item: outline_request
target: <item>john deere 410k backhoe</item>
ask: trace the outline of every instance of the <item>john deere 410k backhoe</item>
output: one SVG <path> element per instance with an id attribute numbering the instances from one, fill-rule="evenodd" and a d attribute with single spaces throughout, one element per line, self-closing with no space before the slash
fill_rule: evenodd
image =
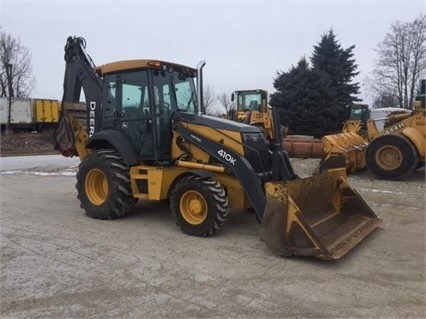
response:
<path id="1" fill-rule="evenodd" d="M 261 224 L 260 238 L 278 254 L 287 256 L 294 255 L 313 256 L 324 259 L 339 259 L 377 227 L 381 221 L 354 189 L 350 187 L 342 170 L 301 179 L 296 176 L 286 154 L 281 148 L 281 138 L 278 133 L 271 151 L 260 128 L 203 114 L 202 87 L 202 70 L 205 63 L 201 62 L 197 69 L 169 62 L 154 60 L 135 60 L 115 62 L 96 67 L 85 49 L 84 38 L 69 37 L 65 47 L 66 68 L 64 82 L 63 109 L 59 126 L 55 131 L 56 149 L 66 156 L 79 156 L 81 160 L 78 171 L 76 187 L 81 206 L 90 217 L 102 219 L 114 219 L 127 214 L 138 200 L 169 200 L 172 214 L 183 232 L 196 236 L 209 236 L 214 234 L 225 224 L 229 210 L 252 210 Z M 85 94 L 86 110 L 76 107 L 82 88 Z"/>

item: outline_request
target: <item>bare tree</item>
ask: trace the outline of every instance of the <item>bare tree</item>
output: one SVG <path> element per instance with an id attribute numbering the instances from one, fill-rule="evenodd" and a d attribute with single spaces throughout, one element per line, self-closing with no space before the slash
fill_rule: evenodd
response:
<path id="1" fill-rule="evenodd" d="M 0 30 L 0 97 L 28 97 L 35 85 L 35 79 L 32 74 L 32 69 L 31 54 L 28 48 L 21 45 L 20 40 L 15 38 L 11 35 Z"/>
<path id="2" fill-rule="evenodd" d="M 371 87 L 376 96 L 376 101 L 386 97 L 394 96 L 398 102 L 400 108 L 412 109 L 415 90 L 420 79 L 425 77 L 426 71 L 426 15 L 421 15 L 412 22 L 402 23 L 398 21 L 391 25 L 391 30 L 377 48 L 378 58 L 373 74 L 374 78 Z"/>
<path id="3" fill-rule="evenodd" d="M 203 87 L 203 95 L 204 109 L 206 114 L 214 114 L 215 112 L 215 102 L 216 98 L 215 97 L 214 90 L 211 86 L 207 85 Z"/>
<path id="4" fill-rule="evenodd" d="M 225 114 L 228 115 L 230 111 L 234 108 L 234 104 L 231 100 L 229 95 L 227 93 L 223 92 L 223 93 L 217 96 L 217 99 L 220 104 L 225 110 Z"/>
<path id="5" fill-rule="evenodd" d="M 394 107 L 397 105 L 399 105 L 399 101 L 395 94 L 386 95 L 385 92 L 382 92 L 381 94 L 374 99 L 372 106 L 374 108 L 383 108 Z"/>

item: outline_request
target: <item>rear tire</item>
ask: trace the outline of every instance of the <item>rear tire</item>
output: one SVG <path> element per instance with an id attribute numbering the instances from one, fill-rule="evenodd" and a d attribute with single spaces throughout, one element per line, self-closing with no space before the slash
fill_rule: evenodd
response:
<path id="1" fill-rule="evenodd" d="M 196 176 L 192 176 L 181 181 L 176 185 L 172 192 L 170 202 L 170 208 L 177 225 L 181 228 L 182 231 L 190 235 L 204 237 L 214 235 L 225 223 L 228 216 L 228 199 L 224 189 L 220 184 L 212 179 L 202 179 Z"/>
<path id="2" fill-rule="evenodd" d="M 120 154 L 113 150 L 98 150 L 90 154 L 80 165 L 77 174 L 77 182 L 76 186 L 78 194 L 77 197 L 80 201 L 82 207 L 88 216 L 99 219 L 115 219 L 127 214 L 137 201 L 132 195 L 130 179 L 128 166 L 125 163 Z"/>
<path id="3" fill-rule="evenodd" d="M 408 139 L 401 135 L 390 134 L 378 137 L 371 142 L 367 148 L 366 153 L 366 161 L 368 169 L 379 179 L 392 180 L 400 180 L 411 174 L 416 168 L 418 161 L 418 155 L 415 147 Z"/>

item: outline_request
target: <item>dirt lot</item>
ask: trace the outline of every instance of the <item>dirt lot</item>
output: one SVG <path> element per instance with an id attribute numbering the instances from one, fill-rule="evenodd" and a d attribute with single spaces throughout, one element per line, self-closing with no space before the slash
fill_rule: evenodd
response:
<path id="1" fill-rule="evenodd" d="M 7 134 L 3 132 L 1 133 L 0 144 L 1 148 L 0 148 L 2 157 L 3 156 L 19 155 L 50 154 L 54 154 L 56 153 L 53 148 L 53 130 L 46 130 L 41 132 L 10 132 Z"/>
<path id="2" fill-rule="evenodd" d="M 62 167 L 50 165 L 1 172 L 1 318 L 404 318 L 425 318 L 425 173 L 422 169 L 403 182 L 378 181 L 367 172 L 349 177 L 350 183 L 362 196 L 375 212 L 383 218 L 383 225 L 340 261 L 330 262 L 306 258 L 281 258 L 274 255 L 259 239 L 257 234 L 259 226 L 252 214 L 233 212 L 223 229 L 215 237 L 200 239 L 183 234 L 173 222 L 166 202 L 140 202 L 129 217 L 113 221 L 101 221 L 88 218 L 80 208 L 76 198 L 75 181 L 76 162 L 64 159 Z M 310 175 L 318 160 L 291 159 L 295 169 L 302 176 Z"/>

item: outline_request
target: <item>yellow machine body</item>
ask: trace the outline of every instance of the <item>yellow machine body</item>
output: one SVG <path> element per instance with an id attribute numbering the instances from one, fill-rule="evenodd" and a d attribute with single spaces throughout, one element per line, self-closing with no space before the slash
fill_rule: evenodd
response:
<path id="1" fill-rule="evenodd" d="M 379 178 L 397 180 L 407 177 L 416 167 L 425 165 L 425 145 L 426 141 L 424 97 L 415 102 L 415 108 L 411 113 L 396 111 L 387 115 L 383 129 L 379 131 L 374 120 L 369 118 L 363 126 L 360 121 L 347 121 L 344 125 L 342 133 L 327 135 L 322 138 L 324 154 L 316 171 L 323 171 L 344 166 L 349 174 L 355 173 L 368 167 Z"/>
<path id="2" fill-rule="evenodd" d="M 201 79 L 203 63 L 196 69 L 161 61 L 137 60 L 116 62 L 96 68 L 84 49 L 86 40 L 70 36 L 65 47 L 67 67 L 65 72 L 64 91 L 61 119 L 54 135 L 57 149 L 65 156 L 79 156 L 81 161 L 76 177 L 77 196 L 81 206 L 90 217 L 101 219 L 119 218 L 131 211 L 138 200 L 169 200 L 171 213 L 183 232 L 195 236 L 204 237 L 214 235 L 225 223 L 229 210 L 242 211 L 251 210 L 261 224 L 260 237 L 271 249 L 281 255 L 290 256 L 295 255 L 312 256 L 323 259 L 339 259 L 377 227 L 382 221 L 347 182 L 344 169 L 324 173 L 301 179 L 295 174 L 286 154 L 274 140 L 276 148 L 271 150 L 262 130 L 253 126 L 204 115 L 194 102 L 196 94 L 201 102 L 202 91 L 194 91 L 193 78 Z M 75 102 L 81 83 L 85 84 L 85 94 L 90 97 L 85 107 Z M 150 109 L 150 117 L 140 117 L 133 121 L 125 113 L 130 109 L 139 111 Z M 116 88 L 121 99 L 117 104 L 117 111 L 106 113 L 114 100 Z M 101 83 L 104 74 L 116 76 L 111 82 Z M 144 74 L 154 81 L 138 82 Z M 132 90 L 124 90 L 121 86 L 129 86 L 136 83 Z M 129 108 L 124 107 L 131 97 L 134 102 Z M 273 127 L 278 121 L 277 114 L 273 113 Z M 140 133 L 139 138 L 133 140 L 131 133 Z M 169 113 L 159 107 L 168 105 Z M 146 124 L 153 125 L 154 129 L 146 129 Z M 112 121 L 106 121 L 108 115 L 113 115 Z M 121 92 L 131 92 L 121 97 Z M 121 80 L 128 75 L 128 82 Z M 159 84 L 154 89 L 155 79 Z M 163 97 L 171 97 L 166 102 Z"/>
<path id="3" fill-rule="evenodd" d="M 270 110 L 268 107 L 268 92 L 261 89 L 256 89 L 254 90 L 244 90 L 234 91 L 231 99 L 232 101 L 236 100 L 235 105 L 235 109 L 231 110 L 230 114 L 228 114 L 228 118 L 235 121 L 259 127 L 264 133 L 267 140 L 272 140 L 274 137 L 274 129 L 272 121 L 272 115 Z"/>
<path id="4" fill-rule="evenodd" d="M 259 233 L 260 239 L 278 255 L 287 256 L 295 255 L 316 257 L 321 259 L 334 260 L 341 258 L 381 224 L 381 220 L 355 190 L 347 183 L 345 171 L 341 169 L 291 181 L 267 182 L 264 186 L 266 197 L 266 205 Z M 234 176 L 230 175 L 223 166 L 208 164 L 211 155 L 199 148 L 188 143 L 188 147 L 196 160 L 188 161 L 177 161 L 174 167 L 153 166 L 146 163 L 130 167 L 130 180 L 133 197 L 139 200 L 167 200 L 177 182 L 195 170 L 209 172 L 213 174 L 215 180 L 226 188 L 229 208 L 238 211 L 244 211 L 252 207 L 245 191 L 245 186 Z M 239 135 L 232 132 L 225 132 L 209 127 L 189 124 L 191 130 L 220 141 L 240 154 L 244 154 Z M 83 160 L 91 152 L 84 145 L 88 136 L 83 127 L 74 120 L 76 131 L 75 138 L 77 150 Z M 179 135 L 175 133 L 172 145 L 173 149 L 172 154 L 178 155 L 181 151 L 177 146 Z"/>

